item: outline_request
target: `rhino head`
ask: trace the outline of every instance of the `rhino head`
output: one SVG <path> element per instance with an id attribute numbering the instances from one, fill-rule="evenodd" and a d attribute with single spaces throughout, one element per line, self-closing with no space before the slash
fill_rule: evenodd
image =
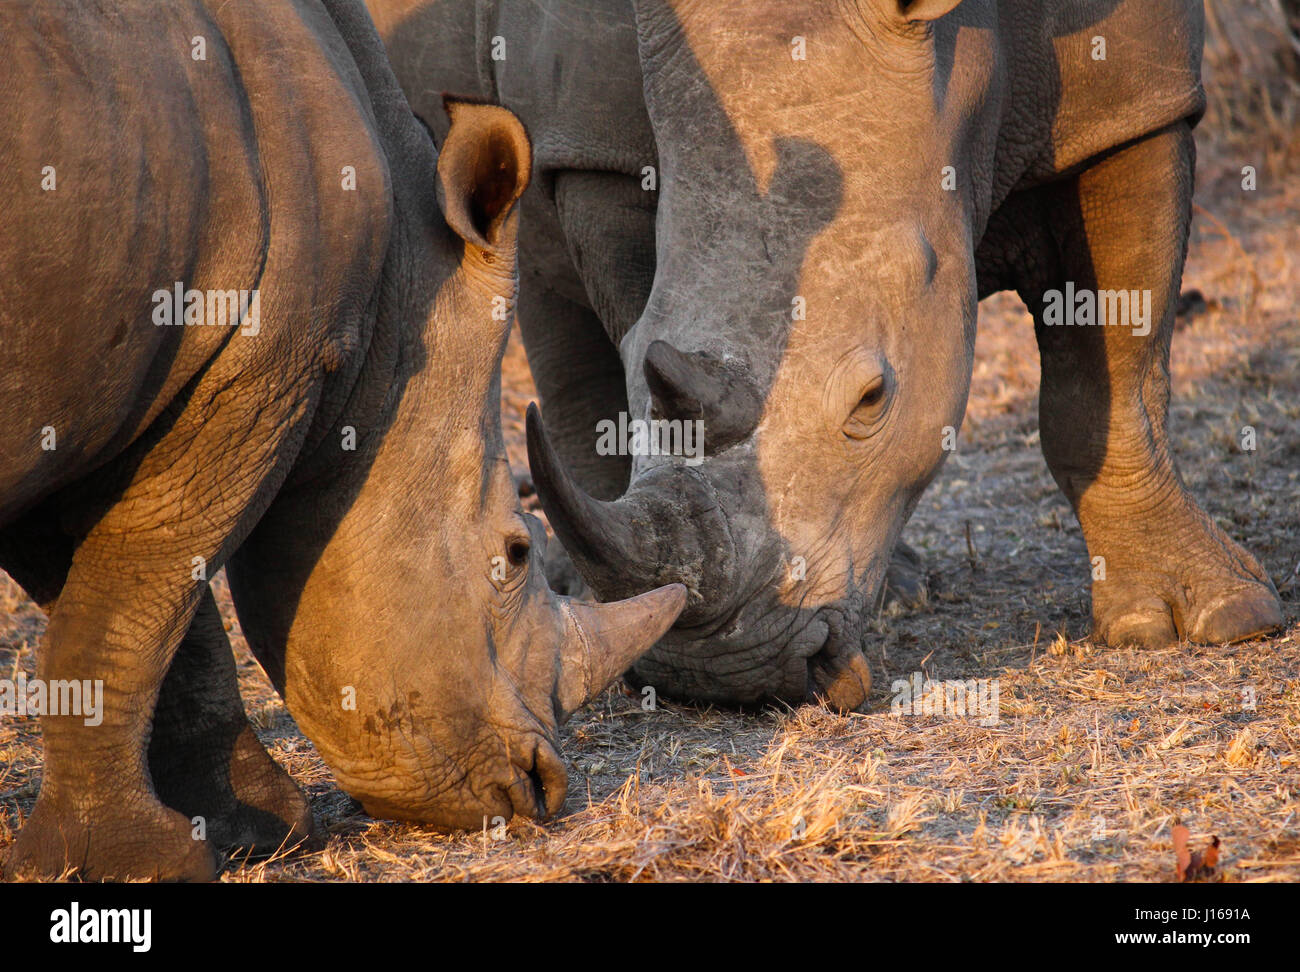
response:
<path id="1" fill-rule="evenodd" d="M 702 421 L 705 459 L 635 454 L 629 488 L 619 500 L 601 503 L 585 493 L 559 462 L 536 413 L 529 426 L 530 463 L 551 522 L 585 578 L 602 597 L 624 596 L 672 581 L 686 585 L 690 600 L 678 623 L 633 670 L 637 679 L 668 693 L 719 703 L 824 700 L 852 710 L 864 702 L 871 680 L 860 644 L 900 529 L 944 458 L 963 416 L 970 382 L 977 300 L 971 226 L 980 218 L 970 173 L 991 162 L 991 141 L 972 131 L 995 59 L 986 32 L 937 32 L 929 22 L 952 9 L 957 0 L 868 0 L 790 4 L 775 0 L 703 4 L 677 0 L 636 0 L 638 37 L 647 103 L 661 158 L 656 277 L 644 314 L 621 342 L 631 418 Z M 958 176 L 950 192 L 946 165 Z"/>
<path id="2" fill-rule="evenodd" d="M 335 413 L 270 510 L 230 564 L 231 587 L 250 644 L 341 785 L 374 816 L 425 822 L 447 829 L 478 828 L 489 818 L 551 815 L 563 804 L 568 780 L 555 738 L 558 724 L 620 674 L 670 626 L 686 600 L 683 588 L 670 586 L 614 604 L 583 603 L 551 593 L 541 569 L 543 534 L 536 519 L 522 511 L 504 449 L 500 417 L 501 367 L 515 285 L 516 203 L 528 180 L 530 147 L 516 117 L 499 107 L 451 102 L 452 127 L 440 153 L 406 113 L 405 144 L 389 145 L 394 218 L 371 333 L 356 347 L 337 347 L 326 367 L 335 372 L 320 409 Z M 378 113 L 408 111 L 394 85 L 391 100 L 374 99 Z"/>

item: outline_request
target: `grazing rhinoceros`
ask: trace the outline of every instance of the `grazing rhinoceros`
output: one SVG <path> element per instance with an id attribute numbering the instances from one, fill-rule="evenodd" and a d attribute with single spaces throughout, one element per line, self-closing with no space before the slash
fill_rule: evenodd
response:
<path id="1" fill-rule="evenodd" d="M 845 708 L 861 703 L 869 680 L 859 647 L 868 610 L 901 526 L 954 442 L 968 395 L 978 297 L 1015 289 L 1033 312 L 1042 360 L 1041 439 L 1050 469 L 1078 513 L 1098 578 L 1093 587 L 1095 637 L 1114 645 L 1236 641 L 1280 623 L 1278 597 L 1262 567 L 1208 518 L 1180 481 L 1166 439 L 1169 343 L 1187 236 L 1194 152 L 1191 129 L 1201 114 L 1201 4 L 1176 0 L 1083 0 L 1027 4 L 1001 0 L 866 0 L 831 2 L 642 0 L 601 6 L 588 34 L 610 50 L 558 45 L 588 33 L 573 3 L 499 0 L 469 23 L 478 77 L 491 77 L 504 104 L 518 107 L 538 141 L 538 198 L 544 187 L 579 268 L 619 261 L 624 245 L 583 236 L 635 212 L 633 183 L 647 157 L 641 111 L 647 111 L 659 163 L 655 270 L 648 305 L 609 333 L 620 357 L 595 352 L 578 315 L 521 321 L 553 433 L 532 416 L 529 446 L 539 493 L 558 536 L 598 594 L 616 597 L 674 579 L 692 592 L 679 622 L 633 672 L 662 691 L 710 701 L 799 700 L 816 693 Z M 637 454 L 621 498 L 587 487 L 590 467 L 574 457 L 609 412 L 615 373 L 623 375 L 632 418 L 704 421 L 706 460 Z M 635 33 L 645 104 L 628 104 L 629 39 Z M 581 112 L 601 121 L 594 164 L 582 166 Z M 606 144 L 609 116 L 622 118 L 630 152 Z M 603 89 L 590 76 L 613 59 L 621 65 Z M 391 45 L 399 55 L 413 33 L 404 27 Z M 548 110 L 565 118 L 549 141 Z M 533 91 L 509 79 L 527 67 Z"/>
<path id="2" fill-rule="evenodd" d="M 620 604 L 587 605 L 552 596 L 541 576 L 536 524 L 522 515 L 504 452 L 499 415 L 500 365 L 515 282 L 515 204 L 529 177 L 529 142 L 516 119 L 500 107 L 450 103 L 451 129 L 439 153 L 408 107 L 360 0 L 308 0 L 262 5 L 212 0 L 160 7 L 148 0 L 102 6 L 55 0 L 0 4 L 0 53 L 10 80 L 0 116 L 0 188 L 7 203 L 0 315 L 0 562 L 51 615 L 37 670 L 42 686 L 101 683 L 98 711 L 43 714 L 45 764 L 39 800 L 7 859 L 7 873 L 79 871 L 85 877 L 211 878 L 217 843 L 271 850 L 310 832 L 308 802 L 255 739 L 241 706 L 230 648 L 206 578 L 224 565 L 248 643 L 338 779 L 372 813 L 460 829 L 517 813 L 540 818 L 563 804 L 567 775 L 556 749 L 556 723 L 622 671 L 673 622 L 686 594 L 671 586 Z"/>

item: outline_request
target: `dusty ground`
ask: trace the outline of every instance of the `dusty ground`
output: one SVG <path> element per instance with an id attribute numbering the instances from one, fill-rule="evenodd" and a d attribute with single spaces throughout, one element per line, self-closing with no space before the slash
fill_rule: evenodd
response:
<path id="1" fill-rule="evenodd" d="M 925 497 L 905 535 L 925 555 L 933 594 L 923 608 L 882 612 L 869 654 L 876 681 L 869 714 L 840 717 L 815 708 L 743 714 L 664 703 L 651 713 L 617 688 L 578 714 L 564 733 L 572 774 L 566 814 L 547 827 L 515 823 L 507 833 L 440 836 L 417 827 L 373 821 L 341 793 L 264 678 L 232 623 L 245 701 L 263 740 L 311 796 L 329 839 L 325 850 L 264 862 L 231 862 L 225 881 L 338 880 L 987 880 L 1032 881 L 1169 880 L 1174 869 L 1170 825 L 1181 817 L 1198 848 L 1214 833 L 1222 839 L 1226 881 L 1300 880 L 1300 231 L 1300 189 L 1292 119 L 1239 126 L 1225 103 L 1213 107 L 1203 133 L 1196 230 L 1183 286 L 1201 291 L 1208 305 L 1182 317 L 1173 350 L 1172 436 L 1185 479 L 1213 516 L 1262 560 L 1282 595 L 1289 627 L 1271 639 L 1235 646 L 1141 652 L 1101 649 L 1088 642 L 1088 564 L 1078 524 L 1048 474 L 1036 441 L 1038 368 L 1028 317 L 1013 296 L 998 296 L 982 305 L 974 385 L 958 451 Z M 998 679 L 1001 722 L 889 714 L 890 682 L 919 671 L 935 679 Z M 0 721 L 0 855 L 31 810 L 40 782 L 40 741 L 34 720 Z M 9 579 L 0 574 L 0 676 L 34 668 L 33 653 L 45 621 Z M 505 422 L 513 461 L 522 473 L 522 412 L 532 392 L 521 350 L 513 344 L 506 367 Z M 1259 190 L 1243 193 L 1238 172 L 1245 163 L 1260 167 Z M 1258 430 L 1254 452 L 1237 445 L 1245 424 Z"/>

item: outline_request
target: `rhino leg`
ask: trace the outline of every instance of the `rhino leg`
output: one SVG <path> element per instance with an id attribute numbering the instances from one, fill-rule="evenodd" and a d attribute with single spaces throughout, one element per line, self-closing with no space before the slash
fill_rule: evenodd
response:
<path id="1" fill-rule="evenodd" d="M 4 863 L 5 880 L 20 876 L 58 876 L 73 868 L 85 876 L 126 874 L 111 864 L 101 872 L 93 866 L 94 859 L 107 860 L 98 844 L 102 838 L 91 830 L 107 832 L 107 841 L 118 842 L 112 831 L 124 829 L 123 823 L 113 821 L 124 812 L 140 812 L 146 830 L 150 824 L 176 829 L 175 814 L 157 805 L 148 795 L 126 794 L 120 806 L 115 806 L 104 829 L 95 821 L 99 803 L 79 804 L 73 789 L 69 806 L 59 807 L 46 795 L 56 788 L 50 765 L 54 745 L 49 736 L 49 717 L 44 717 L 46 762 L 38 804 Z M 0 563 L 50 618 L 55 616 L 79 539 L 61 531 L 55 501 L 0 531 Z M 211 853 L 191 839 L 181 845 L 168 866 L 159 870 L 171 876 L 211 877 L 215 872 Z M 41 654 L 40 678 L 53 679 L 47 659 L 51 649 L 48 633 Z"/>
<path id="2" fill-rule="evenodd" d="M 132 619 L 103 610 L 85 611 L 93 597 L 79 590 L 71 576 L 56 604 L 41 649 L 37 675 L 48 685 L 60 679 L 102 681 L 103 691 L 98 723 L 76 715 L 41 716 L 45 758 L 40 794 L 32 814 L 22 828 L 4 864 L 4 878 L 76 876 L 86 880 L 148 878 L 163 880 L 209 880 L 216 876 L 216 858 L 207 840 L 195 839 L 192 821 L 161 803 L 154 793 L 143 756 L 153 707 L 149 681 L 161 682 L 170 651 L 151 650 L 140 665 L 125 657 Z M 90 623 L 80 619 L 88 614 L 104 626 L 104 646 L 97 651 Z"/>
<path id="3" fill-rule="evenodd" d="M 211 590 L 204 591 L 194 618 L 165 678 L 154 717 L 149 747 L 149 769 L 156 794 L 163 803 L 190 819 L 204 818 L 208 840 L 213 846 L 265 854 L 299 844 L 313 834 L 313 819 L 307 799 L 289 775 L 267 753 L 248 722 L 238 690 L 234 658 Z"/>
<path id="4" fill-rule="evenodd" d="M 1195 148 L 1189 128 L 1180 122 L 1105 158 L 1046 196 L 1051 202 L 1041 214 L 1060 254 L 1055 279 L 1021 291 L 1029 307 L 1035 309 L 1042 368 L 1040 419 L 1042 448 L 1052 473 L 1077 512 L 1093 563 L 1094 636 L 1110 645 L 1164 646 L 1183 638 L 1200 644 L 1244 640 L 1275 628 L 1283 621 L 1277 593 L 1261 565 L 1212 521 L 1183 485 L 1170 451 L 1166 427 L 1169 393 L 1169 349 L 1188 234 Z M 1043 293 L 1052 287 L 1064 292 L 1067 281 L 1080 289 L 1150 291 L 1149 333 L 1142 334 L 1142 325 L 1048 326 L 1044 320 Z"/>
<path id="5" fill-rule="evenodd" d="M 266 363 L 247 360 L 262 346 L 246 342 L 214 361 L 183 404 L 177 402 L 129 452 L 77 488 L 91 525 L 75 551 L 41 646 L 37 674 L 48 685 L 83 680 L 102 687 L 96 712 L 44 714 L 41 721 L 45 755 L 40 794 L 5 863 L 5 875 L 58 875 L 71 870 L 86 879 L 208 880 L 217 874 L 217 859 L 209 840 L 200 839 L 194 821 L 159 801 L 150 779 L 147 752 L 154 709 L 174 654 L 187 633 L 206 585 L 195 565 L 214 570 L 242 540 L 284 478 L 306 431 L 312 387 L 282 367 L 276 381 L 266 380 Z M 232 448 L 230 423 L 237 423 L 241 436 Z"/>
<path id="6" fill-rule="evenodd" d="M 245 716 L 228 639 L 210 591 L 205 591 L 191 626 L 168 670 L 154 715 L 149 753 L 150 773 L 155 791 L 163 803 L 190 818 L 204 817 L 209 842 L 216 847 L 269 852 L 298 843 L 312 833 L 313 821 L 305 795 L 259 743 Z M 49 616 L 53 614 L 71 562 L 74 540 L 57 528 L 57 518 L 34 513 L 0 532 L 0 563 Z"/>
<path id="7" fill-rule="evenodd" d="M 540 281 L 525 287 L 521 280 L 520 329 L 552 443 L 582 487 L 603 500 L 617 498 L 627 488 L 631 462 L 628 456 L 601 456 L 596 453 L 597 423 L 603 419 L 617 420 L 619 412 L 627 409 L 624 374 L 618 354 L 593 311 L 548 289 Z"/>

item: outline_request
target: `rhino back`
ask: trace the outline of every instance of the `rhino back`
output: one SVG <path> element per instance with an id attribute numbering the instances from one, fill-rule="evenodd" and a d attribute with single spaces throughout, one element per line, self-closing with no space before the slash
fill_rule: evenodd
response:
<path id="1" fill-rule="evenodd" d="M 212 43 L 206 64 L 187 56 L 196 24 L 191 12 L 161 6 L 142 24 L 140 4 L 114 8 L 53 1 L 0 5 L 0 59 L 9 65 L 6 97 L 0 100 L 0 152 L 10 163 L 0 170 L 0 190 L 8 202 L 0 290 L 0 416 L 0 520 L 46 490 L 93 466 L 138 433 L 228 336 L 214 329 L 153 327 L 151 294 L 180 280 L 202 287 L 218 270 L 230 286 L 255 287 L 262 243 L 254 233 L 228 234 L 209 214 L 258 229 L 261 191 L 252 159 L 239 150 L 244 114 L 226 50 Z M 204 137 L 204 121 L 228 118 L 230 141 L 216 144 Z M 53 428 L 55 449 L 38 447 L 45 428 Z"/>
<path id="2" fill-rule="evenodd" d="M 235 353 L 246 363 L 247 380 L 295 381 L 331 319 L 318 323 L 311 308 L 369 304 L 369 286 L 356 298 L 358 265 L 378 271 L 377 249 L 386 245 L 387 171 L 373 135 L 357 122 L 357 77 L 345 75 L 346 45 L 320 43 L 330 24 L 321 6 L 308 0 L 259 11 L 231 4 L 125 2 L 110 8 L 56 0 L 0 4 L 0 55 L 10 66 L 7 96 L 0 105 L 0 151 L 14 163 L 0 170 L 0 190 L 10 202 L 0 290 L 0 525 L 36 501 L 123 454 L 219 355 Z M 261 291 L 262 334 L 241 339 L 235 326 L 157 326 L 153 294 L 179 284 L 197 291 Z M 358 169 L 365 192 L 338 193 L 336 158 L 316 158 L 325 144 Z M 41 448 L 42 429 L 54 427 L 56 449 Z M 53 166 L 54 189 L 42 188 L 45 166 Z"/>
<path id="3" fill-rule="evenodd" d="M 473 95 L 502 104 L 518 115 L 532 137 L 536 173 L 571 168 L 635 173 L 654 160 L 654 141 L 644 104 L 632 0 L 367 0 L 367 5 L 412 108 L 442 139 L 448 126 L 440 106 L 443 93 Z"/>
<path id="4" fill-rule="evenodd" d="M 1000 20 L 1005 32 L 1010 76 L 1006 112 L 1002 124 L 1000 176 L 1019 177 L 1018 189 L 1047 182 L 1105 152 L 1182 119 L 1198 121 L 1206 106 L 1200 75 L 1205 13 L 1199 0 L 1057 0 L 1030 4 L 998 0 Z"/>
<path id="5" fill-rule="evenodd" d="M 614 342 L 633 325 L 645 303 L 654 266 L 654 195 L 641 189 L 644 169 L 658 164 L 654 138 L 645 106 L 632 0 L 366 0 L 392 61 L 394 70 L 412 106 L 442 141 L 448 124 L 441 106 L 442 93 L 469 94 L 502 104 L 521 118 L 533 142 L 533 174 L 522 204 L 520 321 L 531 356 L 541 352 L 528 335 L 552 330 L 553 322 L 530 301 L 539 287 L 575 306 L 593 308 Z"/>
<path id="6" fill-rule="evenodd" d="M 644 101 L 632 0 L 545 0 L 544 4 L 522 0 L 499 0 L 498 35 L 505 40 L 507 57 L 496 65 L 497 92 L 503 104 L 516 112 L 534 137 L 538 173 L 569 169 L 610 171 L 639 176 L 642 167 L 655 162 L 655 143 Z"/>
<path id="7" fill-rule="evenodd" d="M 477 42 L 480 22 L 490 13 L 491 6 L 470 0 L 366 0 L 366 7 L 384 44 L 394 72 L 413 110 L 434 132 L 440 145 L 450 127 L 442 107 L 444 92 L 467 96 L 487 97 L 491 89 L 490 67 L 482 62 L 488 51 Z"/>

